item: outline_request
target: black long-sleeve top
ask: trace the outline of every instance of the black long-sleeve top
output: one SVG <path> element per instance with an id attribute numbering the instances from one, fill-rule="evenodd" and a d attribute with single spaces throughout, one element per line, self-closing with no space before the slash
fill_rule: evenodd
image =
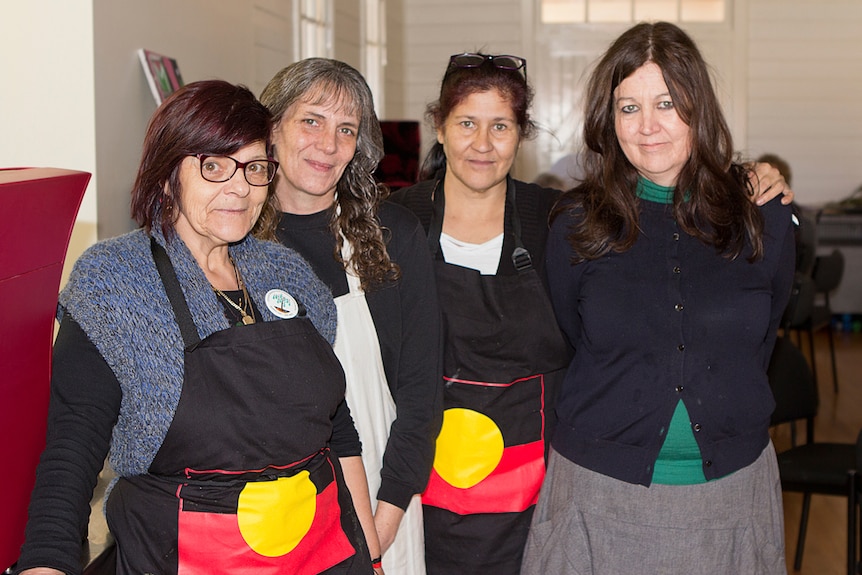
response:
<path id="1" fill-rule="evenodd" d="M 385 234 L 389 256 L 401 269 L 401 279 L 370 289 L 365 295 L 377 335 L 387 382 L 396 406 L 396 419 L 392 425 L 384 455 L 378 499 L 406 510 L 413 495 L 425 490 L 433 462 L 435 441 L 442 422 L 442 378 L 440 358 L 440 320 L 433 270 L 422 228 L 414 216 L 399 206 L 384 201 L 378 215 Z M 277 232 L 280 242 L 296 250 L 310 263 L 316 274 L 330 289 L 336 298 L 349 292 L 344 268 L 334 257 L 335 239 L 329 228 L 330 210 L 308 215 L 283 214 Z"/>
<path id="2" fill-rule="evenodd" d="M 765 375 L 780 318 L 789 297 L 794 269 L 794 244 L 790 208 L 776 199 L 762 207 L 764 258 L 749 264 L 748 249 L 732 260 L 678 228 L 667 205 L 641 200 L 638 240 L 631 250 L 572 265 L 572 248 L 565 238 L 577 216 L 570 212 L 558 217 L 552 226 L 546 256 L 551 296 L 559 323 L 576 350 L 557 403 L 558 427 L 553 440 L 553 449 L 579 465 L 626 482 L 648 485 L 677 402 L 682 400 L 691 417 L 693 433 L 702 453 L 704 474 L 708 480 L 727 475 L 753 462 L 769 442 L 768 427 L 774 401 Z"/>

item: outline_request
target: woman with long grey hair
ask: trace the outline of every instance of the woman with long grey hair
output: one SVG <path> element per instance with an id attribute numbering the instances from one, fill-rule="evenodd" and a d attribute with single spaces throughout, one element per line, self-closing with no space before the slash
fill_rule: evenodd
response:
<path id="1" fill-rule="evenodd" d="M 274 185 L 282 213 L 276 232 L 279 240 L 308 259 L 318 276 L 331 288 L 338 310 L 338 332 L 335 348 L 347 376 L 347 397 L 361 440 L 380 551 L 377 555 L 371 545 L 373 563 L 394 574 L 425 574 L 421 506 L 418 496 L 426 487 L 433 459 L 434 440 L 442 422 L 439 319 L 433 269 L 420 223 L 405 208 L 384 202 L 389 191 L 374 180 L 373 172 L 383 154 L 383 141 L 370 90 L 361 74 L 345 62 L 311 57 L 284 68 L 270 81 L 260 98 L 274 115 L 273 153 L 281 164 Z"/>

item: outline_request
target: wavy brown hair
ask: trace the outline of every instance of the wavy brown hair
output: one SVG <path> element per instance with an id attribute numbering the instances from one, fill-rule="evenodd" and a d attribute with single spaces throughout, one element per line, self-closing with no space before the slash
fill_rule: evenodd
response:
<path id="1" fill-rule="evenodd" d="M 182 196 L 179 175 L 181 162 L 188 156 L 200 153 L 215 155 L 229 155 L 250 144 L 261 142 L 270 150 L 271 115 L 248 88 L 220 80 L 209 80 L 191 83 L 169 96 L 159 107 L 150 120 L 143 145 L 142 158 L 131 193 L 131 217 L 147 231 L 158 225 L 166 239 L 172 240 L 178 200 Z M 252 232 L 268 239 L 275 239 L 274 222 L 278 207 L 271 189 Z M 170 192 L 166 194 L 165 183 Z"/>
<path id="2" fill-rule="evenodd" d="M 753 194 L 748 169 L 734 159 L 732 138 L 711 83 L 708 67 L 691 38 L 677 26 L 664 22 L 638 24 L 621 35 L 604 54 L 591 75 L 586 93 L 584 133 L 584 182 L 566 194 L 552 218 L 565 209 L 582 210 L 584 216 L 568 237 L 578 261 L 598 258 L 611 251 L 622 252 L 632 247 L 638 236 L 638 200 L 635 193 L 639 173 L 626 157 L 618 141 L 615 129 L 614 92 L 621 82 L 646 63 L 653 62 L 660 68 L 677 112 L 690 129 L 691 153 L 678 176 L 673 199 L 674 216 L 681 229 L 731 258 L 739 257 L 748 242 L 752 247 L 751 261 L 761 257 L 763 220 L 759 211 L 750 200 Z"/>
<path id="3" fill-rule="evenodd" d="M 348 64 L 336 60 L 321 58 L 308 58 L 286 67 L 276 74 L 261 94 L 261 101 L 273 113 L 277 126 L 291 105 L 300 101 L 316 105 L 333 102 L 340 103 L 348 113 L 354 114 L 359 118 L 356 151 L 336 186 L 336 202 L 338 209 L 333 211 L 329 226 L 336 239 L 335 257 L 345 265 L 341 256 L 342 235 L 348 239 L 353 249 L 351 263 L 366 290 L 400 277 L 400 269 L 390 258 L 386 248 L 388 230 L 381 227 L 377 214 L 380 205 L 389 195 L 388 187 L 375 181 L 373 174 L 383 154 L 383 137 L 375 111 L 371 91 L 361 74 Z"/>

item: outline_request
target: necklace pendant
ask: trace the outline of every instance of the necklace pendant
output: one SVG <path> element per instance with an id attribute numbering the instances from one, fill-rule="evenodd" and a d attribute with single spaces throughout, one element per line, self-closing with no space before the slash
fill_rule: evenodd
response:
<path id="1" fill-rule="evenodd" d="M 245 325 L 250 325 L 255 323 L 255 320 L 253 316 L 247 315 L 244 314 L 242 318 L 242 323 Z"/>

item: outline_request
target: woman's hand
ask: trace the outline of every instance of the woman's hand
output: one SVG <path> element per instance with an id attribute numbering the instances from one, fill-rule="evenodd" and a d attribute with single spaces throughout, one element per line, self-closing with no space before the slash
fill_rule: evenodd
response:
<path id="1" fill-rule="evenodd" d="M 371 558 L 381 557 L 382 555 L 370 502 L 368 487 L 363 463 L 361 456 L 352 456 L 339 458 L 343 473 L 344 479 L 353 500 L 354 508 L 365 536 L 368 550 Z M 383 574 L 382 568 L 375 568 L 375 573 Z"/>
<path id="2" fill-rule="evenodd" d="M 394 505 L 385 501 L 378 501 L 378 503 L 374 518 L 375 525 L 377 532 L 381 550 L 381 554 L 385 554 L 393 542 L 397 533 L 400 523 L 405 513 L 405 511 Z"/>
<path id="3" fill-rule="evenodd" d="M 752 199 L 757 205 L 763 205 L 780 194 L 783 194 L 781 201 L 784 205 L 790 204 L 793 200 L 794 194 L 781 174 L 775 167 L 770 164 L 759 162 L 749 166 L 753 169 L 750 178 L 754 192 Z"/>

